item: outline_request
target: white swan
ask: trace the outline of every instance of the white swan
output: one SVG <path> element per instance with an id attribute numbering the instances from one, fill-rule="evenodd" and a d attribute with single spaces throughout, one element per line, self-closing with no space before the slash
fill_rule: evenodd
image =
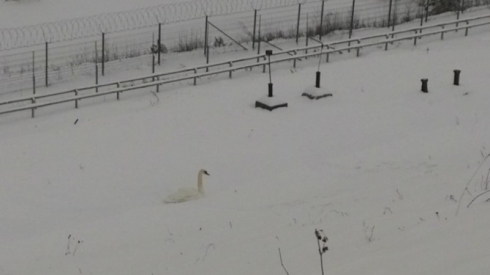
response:
<path id="1" fill-rule="evenodd" d="M 168 196 L 164 201 L 164 203 L 178 203 L 187 201 L 197 199 L 204 196 L 204 192 L 202 179 L 203 175 L 208 175 L 209 177 L 209 174 L 206 170 L 202 169 L 198 172 L 197 190 L 196 188 L 181 188 L 176 192 Z"/>

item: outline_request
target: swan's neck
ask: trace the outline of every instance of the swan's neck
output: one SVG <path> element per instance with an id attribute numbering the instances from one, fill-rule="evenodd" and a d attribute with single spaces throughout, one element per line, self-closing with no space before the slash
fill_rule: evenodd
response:
<path id="1" fill-rule="evenodd" d="M 202 180 L 203 182 L 203 173 L 200 171 L 198 174 L 198 182 L 197 184 L 198 188 L 198 192 L 202 194 L 204 194 L 203 184 Z"/>

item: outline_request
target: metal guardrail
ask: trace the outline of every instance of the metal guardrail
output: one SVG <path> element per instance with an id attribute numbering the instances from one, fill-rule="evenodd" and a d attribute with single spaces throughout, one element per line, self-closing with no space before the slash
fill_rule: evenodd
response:
<path id="1" fill-rule="evenodd" d="M 143 77 L 122 80 L 120 81 L 86 87 L 42 95 L 36 95 L 4 101 L 0 102 L 0 106 L 23 102 L 32 102 L 29 105 L 2 110 L 0 110 L 0 114 L 4 114 L 18 112 L 27 110 L 31 110 L 31 116 L 35 118 L 35 110 L 43 107 L 70 102 L 74 102 L 77 109 L 79 101 L 84 99 L 115 94 L 118 100 L 120 99 L 120 94 L 127 91 L 136 90 L 152 87 L 156 87 L 158 93 L 160 85 L 189 80 L 193 80 L 195 85 L 197 85 L 197 79 L 208 76 L 228 73 L 231 79 L 233 71 L 250 69 L 254 67 L 263 66 L 264 70 L 267 63 L 265 54 L 250 57 L 221 62 L 185 69 L 164 73 L 153 74 Z M 327 55 L 327 61 L 329 54 L 352 50 L 356 50 L 358 57 L 362 48 L 370 47 L 385 44 L 385 51 L 390 43 L 406 40 L 414 40 L 414 45 L 421 37 L 441 34 L 441 40 L 446 32 L 454 32 L 465 29 L 465 36 L 467 36 L 470 28 L 479 27 L 479 26 L 490 25 L 490 21 L 473 24 L 469 22 L 484 19 L 490 19 L 490 15 L 487 15 L 470 18 L 413 28 L 369 36 L 360 38 L 337 41 L 331 43 L 285 50 L 272 54 L 276 57 L 283 55 L 288 56 L 271 60 L 271 63 L 278 63 L 282 62 L 293 61 L 296 68 L 296 61 L 305 58 Z M 38 99 L 54 97 L 69 94 L 74 94 L 74 96 L 69 97 L 46 102 L 38 102 Z M 127 83 L 131 83 L 135 81 L 145 81 L 150 79 L 150 82 L 128 87 L 120 87 Z M 186 72 L 192 72 L 193 74 L 175 77 L 168 79 L 160 80 L 161 77 L 167 77 Z M 361 44 L 362 41 L 371 40 L 376 38 L 385 38 L 387 40 L 371 42 L 366 44 Z M 243 62 L 257 60 L 257 63 L 248 64 L 237 66 L 232 66 L 236 63 Z M 115 89 L 101 92 L 97 92 L 99 88 L 110 87 L 115 85 Z M 78 94 L 82 91 L 96 89 L 95 93 L 84 95 Z M 218 67 L 228 64 L 228 68 L 209 71 L 210 68 Z M 396 38 L 393 37 L 398 34 L 409 33 L 415 32 L 415 34 Z M 441 28 L 441 30 L 437 30 L 424 33 L 421 31 L 434 28 Z M 347 46 L 334 48 L 333 45 L 347 44 Z M 316 51 L 308 54 L 308 50 L 317 50 L 322 49 L 320 52 Z M 449 25 L 456 25 L 456 27 L 445 29 Z M 459 23 L 466 23 L 466 26 L 458 26 Z M 197 73 L 205 68 L 206 72 Z M 357 45 L 349 45 L 357 41 Z M 324 47 L 328 47 L 326 51 L 322 51 Z M 298 54 L 298 52 L 303 52 L 303 54 Z M 260 59 L 264 59 L 261 63 Z"/>

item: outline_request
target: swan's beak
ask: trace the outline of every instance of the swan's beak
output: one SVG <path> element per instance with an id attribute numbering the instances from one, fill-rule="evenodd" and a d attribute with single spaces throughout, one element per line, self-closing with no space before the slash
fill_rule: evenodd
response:
<path id="1" fill-rule="evenodd" d="M 204 171 L 205 174 L 209 176 L 211 175 L 206 171 Z"/>

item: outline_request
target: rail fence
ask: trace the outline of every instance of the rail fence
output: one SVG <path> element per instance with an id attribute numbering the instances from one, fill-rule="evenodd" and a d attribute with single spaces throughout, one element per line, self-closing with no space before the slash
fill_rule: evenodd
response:
<path id="1" fill-rule="evenodd" d="M 35 110 L 49 106 L 73 102 L 75 108 L 79 108 L 79 101 L 91 98 L 115 95 L 119 101 L 121 93 L 148 88 L 154 88 L 158 93 L 161 86 L 166 84 L 191 80 L 197 86 L 197 80 L 211 75 L 227 74 L 231 79 L 235 71 L 246 70 L 256 67 L 262 67 L 265 73 L 268 62 L 265 54 L 255 56 L 232 60 L 164 73 L 156 74 L 109 83 L 42 95 L 35 95 L 0 102 L 0 114 L 5 114 L 31 110 L 31 116 L 35 118 Z M 293 62 L 293 67 L 296 67 L 298 61 L 305 60 L 310 57 L 326 57 L 327 63 L 331 54 L 353 51 L 359 57 L 361 50 L 370 47 L 384 46 L 384 50 L 388 50 L 391 43 L 406 40 L 413 40 L 415 46 L 418 39 L 427 36 L 439 35 L 442 41 L 445 33 L 463 31 L 466 37 L 471 28 L 490 25 L 490 15 L 485 15 L 465 19 L 384 33 L 369 36 L 326 43 L 318 43 L 312 46 L 296 48 L 273 53 L 274 58 L 270 63 Z"/>
<path id="2" fill-rule="evenodd" d="M 282 38 L 303 39 L 307 36 L 324 35 L 341 30 L 349 31 L 349 38 L 354 35 L 353 30 L 372 27 L 393 27 L 416 18 L 422 18 L 421 24 L 424 24 L 441 11 L 430 5 L 430 0 L 392 0 L 381 2 L 374 0 L 357 1 L 351 0 L 201 0 L 189 2 L 166 5 L 119 13 L 113 13 L 94 16 L 14 29 L 0 29 L 0 95 L 19 91 L 32 90 L 71 80 L 81 76 L 98 77 L 122 69 L 153 65 L 151 54 L 157 55 L 157 65 L 165 67 L 166 54 L 213 48 L 218 49 L 223 52 L 241 50 L 240 44 L 249 49 L 254 48 L 258 40 L 270 43 Z M 471 7 L 486 8 L 486 0 L 465 0 L 457 3 L 465 3 L 455 7 L 450 7 L 451 12 L 440 15 L 459 19 L 463 12 Z M 207 22 L 212 24 L 217 28 L 210 28 Z"/>

